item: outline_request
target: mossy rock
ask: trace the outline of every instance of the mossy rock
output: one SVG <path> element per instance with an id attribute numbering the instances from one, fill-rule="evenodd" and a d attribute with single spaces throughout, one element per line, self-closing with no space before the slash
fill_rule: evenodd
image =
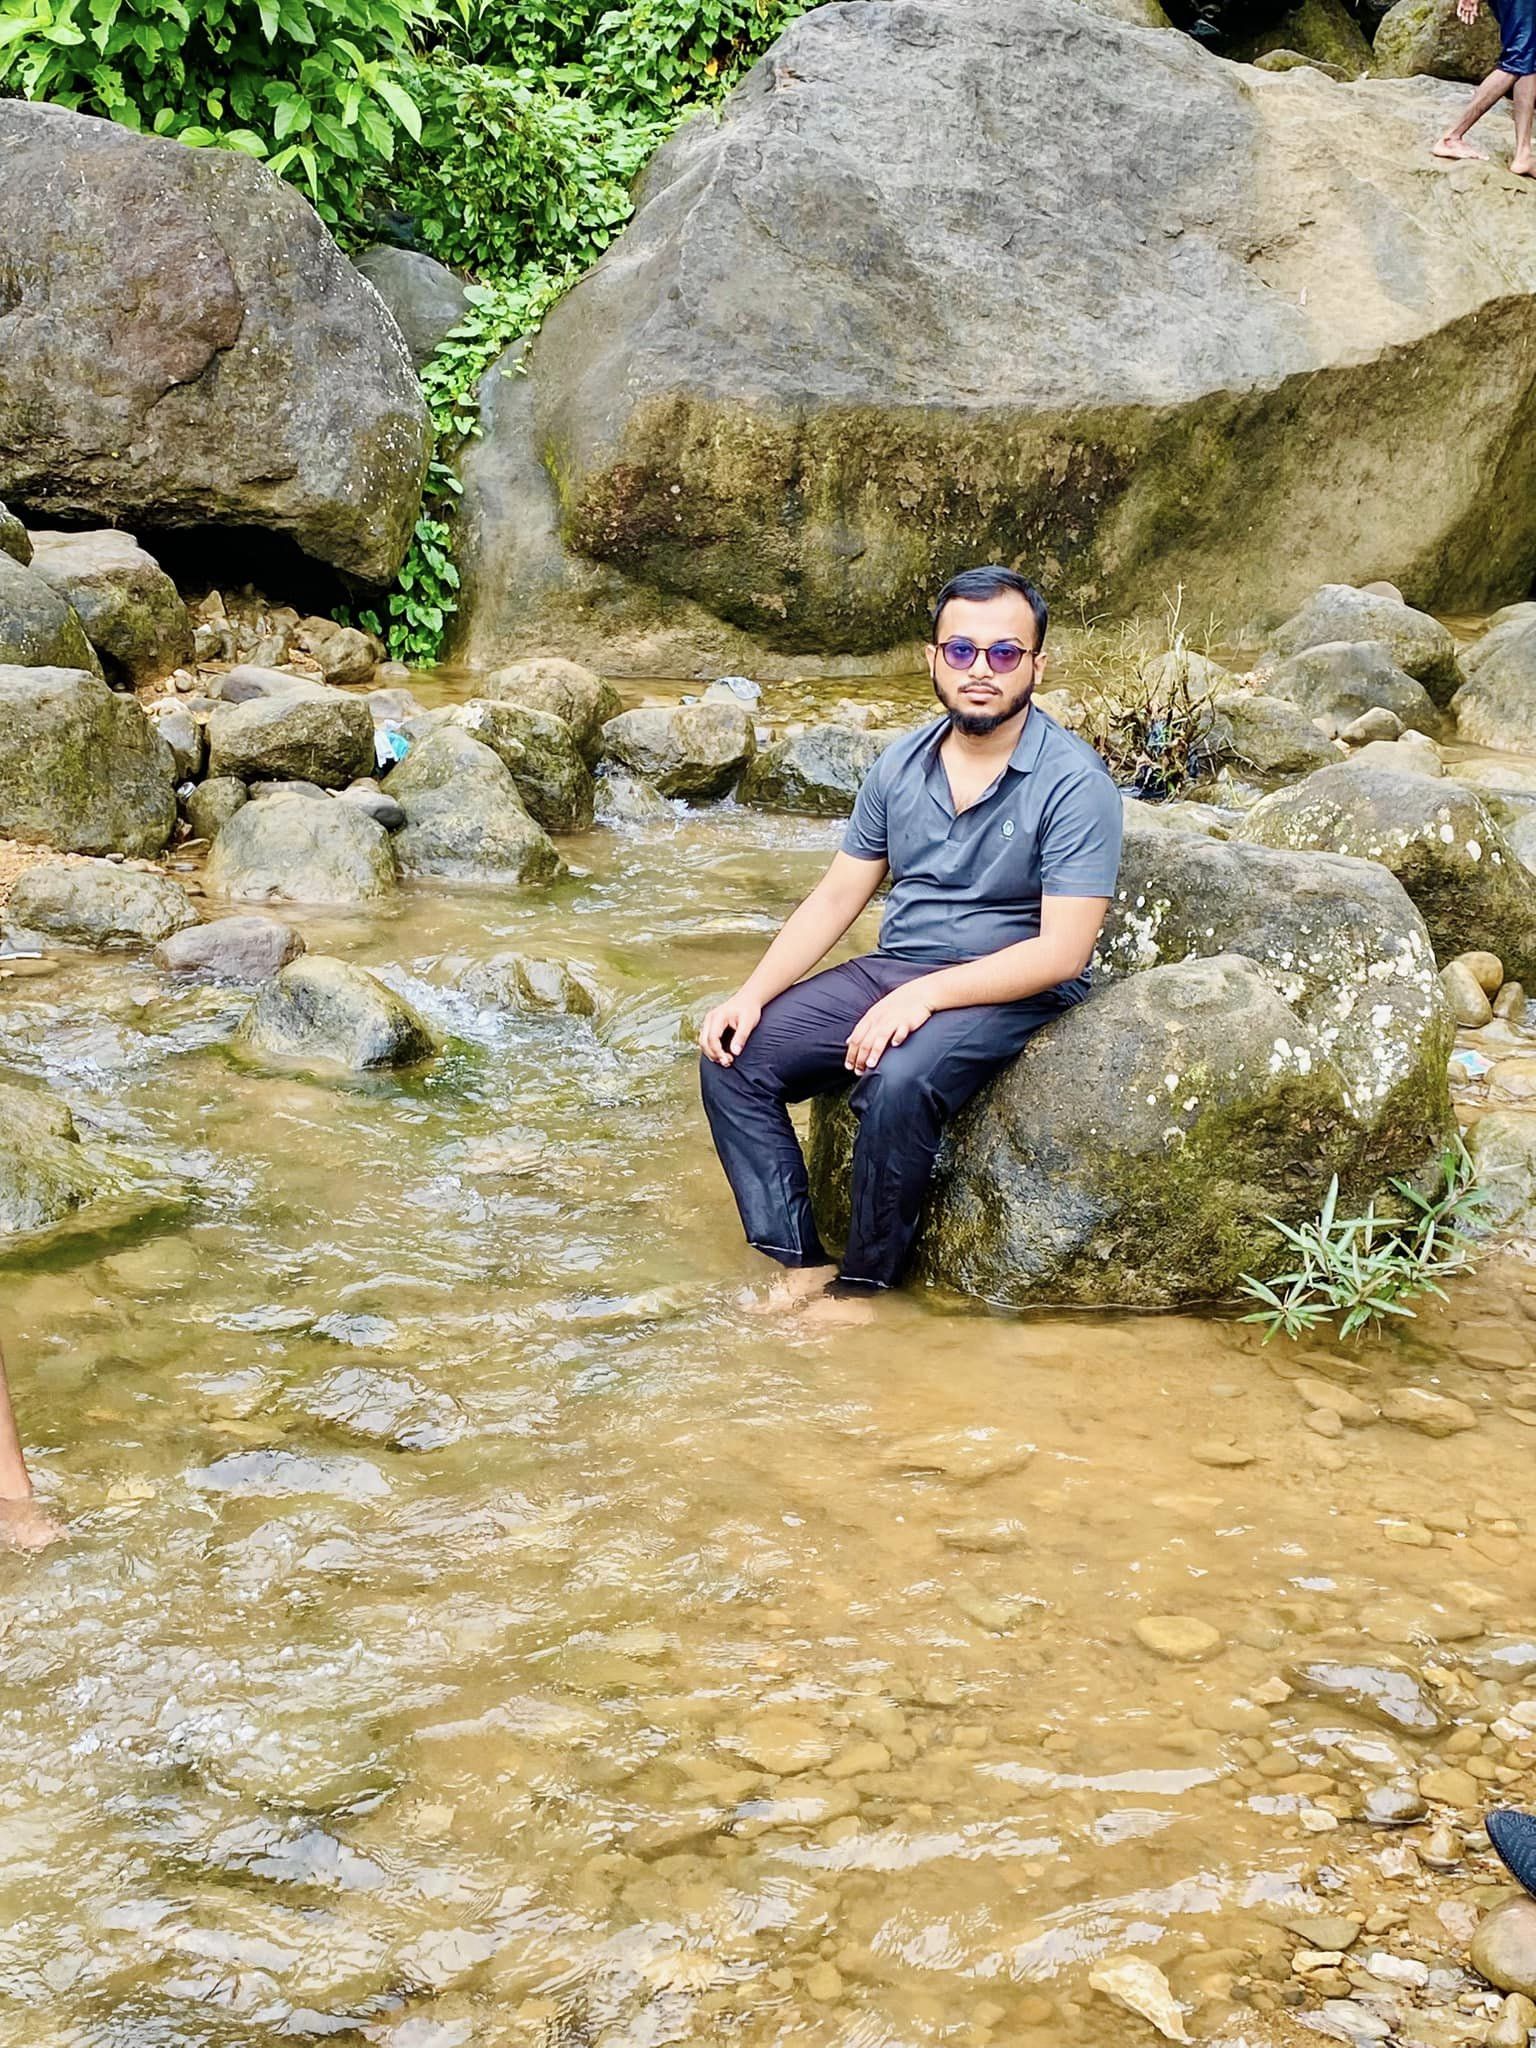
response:
<path id="1" fill-rule="evenodd" d="M 588 831 L 594 822 L 595 788 L 592 774 L 582 754 L 575 729 L 562 717 L 518 701 L 478 698 L 454 709 L 448 719 L 499 755 L 530 814 L 547 832 L 572 833 Z"/>
<path id="2" fill-rule="evenodd" d="M 1341 0 L 1301 0 L 1259 35 L 1238 41 L 1226 53 L 1235 59 L 1249 61 L 1272 51 L 1288 51 L 1332 69 L 1345 78 L 1357 77 L 1370 68 L 1372 49 L 1360 27 Z"/>
<path id="3" fill-rule="evenodd" d="M 394 837 L 401 870 L 406 876 L 481 883 L 524 884 L 548 882 L 562 871 L 562 863 L 549 837 L 530 815 L 506 766 L 494 751 L 457 726 L 443 724 L 417 745 L 386 779 L 385 790 L 406 812 L 406 824 Z"/>
<path id="4" fill-rule="evenodd" d="M 190 618 L 170 576 L 126 532 L 108 529 L 83 532 L 33 531 L 33 568 L 77 613 L 92 646 L 115 675 L 134 687 L 159 682 L 192 658 L 194 649 Z"/>
<path id="5" fill-rule="evenodd" d="M 0 548 L 0 664 L 82 670 L 100 676 L 102 667 L 76 611 L 33 566 L 23 566 L 13 552 Z"/>
<path id="6" fill-rule="evenodd" d="M 77 1239 L 96 1240 L 144 1227 L 150 1220 L 175 1213 L 186 1204 L 186 1191 L 144 1161 L 116 1149 L 82 1142 L 69 1109 L 60 1101 L 38 1089 L 0 1081 L 0 1260 L 37 1256 Z"/>
<path id="7" fill-rule="evenodd" d="M 545 656 L 514 662 L 487 675 L 480 693 L 486 698 L 514 702 L 563 719 L 576 734 L 578 745 L 590 766 L 600 755 L 602 726 L 622 712 L 622 701 L 617 691 L 593 670 L 560 657 Z"/>
<path id="8" fill-rule="evenodd" d="M 76 668 L 0 666 L 0 836 L 71 852 L 152 857 L 165 847 L 177 819 L 172 752 L 134 698 L 111 692 L 97 674 Z"/>
<path id="9" fill-rule="evenodd" d="M 1396 0 L 1380 21 L 1373 44 L 1373 68 L 1380 77 L 1428 76 L 1466 83 L 1478 83 L 1496 67 L 1500 51 L 1501 34 L 1497 17 L 1489 4 L 1481 5 L 1472 24 L 1461 21 L 1456 0 Z"/>
<path id="10" fill-rule="evenodd" d="M 737 790 L 740 802 L 764 810 L 830 817 L 850 815 L 861 784 L 888 742 L 888 735 L 834 724 L 815 726 L 779 741 L 754 755 Z"/>
<path id="11" fill-rule="evenodd" d="M 647 707 L 623 713 L 603 726 L 604 757 L 651 783 L 665 797 L 706 800 L 729 794 L 756 753 L 755 729 L 749 713 L 737 703 L 718 700 L 674 707 Z"/>

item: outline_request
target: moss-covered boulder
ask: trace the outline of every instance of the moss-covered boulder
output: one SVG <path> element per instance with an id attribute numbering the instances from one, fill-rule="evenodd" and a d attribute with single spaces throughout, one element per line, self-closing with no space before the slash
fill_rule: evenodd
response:
<path id="1" fill-rule="evenodd" d="M 418 1065 L 439 1050 L 436 1036 L 417 1010 L 368 971 L 328 956 L 306 954 L 267 979 L 236 1035 L 239 1050 L 266 1059 L 358 1072 Z"/>
<path id="2" fill-rule="evenodd" d="M 70 604 L 32 566 L 24 566 L 10 553 L 0 549 L 0 663 L 24 666 L 48 666 L 77 669 L 100 675 L 101 665 L 82 623 Z"/>
<path id="3" fill-rule="evenodd" d="M 30 537 L 22 521 L 0 502 L 0 551 L 22 566 L 27 566 L 31 560 L 32 551 Z"/>
<path id="4" fill-rule="evenodd" d="M 1303 0 L 1281 13 L 1278 19 L 1256 35 L 1240 38 L 1224 52 L 1234 59 L 1251 62 L 1272 51 L 1287 51 L 1331 69 L 1343 78 L 1355 77 L 1370 69 L 1372 48 L 1359 25 L 1342 0 Z"/>
<path id="5" fill-rule="evenodd" d="M 171 578 L 131 535 L 112 529 L 79 532 L 33 531 L 33 570 L 76 610 L 90 643 L 111 674 L 134 687 L 160 682 L 193 657 L 192 621 Z"/>
<path id="6" fill-rule="evenodd" d="M 169 1214 L 185 1204 L 185 1190 L 132 1155 L 81 1140 L 70 1111 L 62 1102 L 38 1089 L 0 1080 L 0 1258 L 17 1253 L 28 1255 L 76 1234 L 102 1235 L 139 1227 L 160 1213 Z"/>
<path id="7" fill-rule="evenodd" d="M 574 728 L 562 717 L 513 700 L 479 699 L 454 708 L 447 721 L 459 726 L 497 754 L 507 768 L 532 818 L 548 832 L 570 833 L 590 830 L 594 819 L 595 788 L 592 773 L 583 756 Z"/>
<path id="8" fill-rule="evenodd" d="M 1275 659 L 1258 670 L 1258 679 L 1265 693 L 1290 700 L 1312 716 L 1328 717 L 1343 727 L 1376 708 L 1391 711 L 1402 725 L 1433 736 L 1444 728 L 1445 718 L 1423 685 L 1398 666 L 1389 646 L 1379 641 L 1324 643 L 1283 659 Z"/>
<path id="9" fill-rule="evenodd" d="M 850 815 L 861 784 L 888 741 L 888 735 L 827 723 L 790 736 L 758 752 L 749 764 L 738 791 L 740 801 L 760 809 L 829 817 Z"/>
<path id="10" fill-rule="evenodd" d="M 1 914 L 7 932 L 99 948 L 126 945 L 151 945 L 197 922 L 197 911 L 185 888 L 167 876 L 108 863 L 41 861 L 25 869 L 17 879 Z"/>
<path id="11" fill-rule="evenodd" d="M 1310 648 L 1349 641 L 1385 644 L 1397 666 L 1424 687 L 1436 705 L 1446 706 L 1464 681 L 1452 635 L 1436 619 L 1393 598 L 1353 586 L 1332 584 L 1323 586 L 1271 635 L 1271 645 L 1278 656 L 1296 655 Z"/>
<path id="12" fill-rule="evenodd" d="M 342 789 L 374 766 L 374 724 L 366 700 L 323 685 L 299 685 L 282 694 L 219 707 L 208 720 L 208 773 L 212 777 L 234 776 L 246 781 L 299 779 L 324 788 Z"/>
<path id="13" fill-rule="evenodd" d="M 1536 612 L 1522 612 L 1495 627 L 1462 655 L 1462 667 L 1467 679 L 1451 703 L 1459 737 L 1475 744 L 1507 751 L 1536 751 Z"/>
<path id="14" fill-rule="evenodd" d="M 390 833 L 360 807 L 334 798 L 279 795 L 241 806 L 219 831 L 211 847 L 205 871 L 205 886 L 212 895 L 246 902 L 293 902 L 359 908 L 386 900 L 397 892 L 399 872 Z"/>
<path id="15" fill-rule="evenodd" d="M 1481 82 L 1497 65 L 1501 40 L 1498 19 L 1491 5 L 1480 6 L 1473 22 L 1462 21 L 1457 0 L 1396 0 L 1380 21 L 1373 44 L 1373 68 L 1380 77 L 1427 76 L 1469 83 Z"/>
<path id="16" fill-rule="evenodd" d="M 1269 1217 L 1295 1223 L 1316 1211 L 1333 1172 L 1349 1173 L 1359 1136 L 1343 1074 L 1259 967 L 1245 958 L 1229 954 L 1155 968 L 1104 989 L 1054 1023 L 957 1119 L 944 1148 L 916 1250 L 915 1274 L 997 1304 L 1170 1306 L 1231 1297 L 1245 1272 L 1271 1269 L 1281 1241 Z M 853 1115 L 841 1097 L 831 1113 L 818 1106 L 814 1142 L 818 1221 L 835 1242 L 846 1235 L 846 1214 L 837 1214 L 853 1133 Z"/>
<path id="17" fill-rule="evenodd" d="M 1527 982 L 1536 979 L 1536 883 L 1516 857 L 1479 794 L 1463 785 L 1353 761 L 1323 770 L 1268 797 L 1246 814 L 1236 831 L 1241 838 L 1269 846 L 1340 853 L 1379 863 L 1398 879 L 1424 919 L 1438 957 L 1444 962 L 1467 950 L 1488 950 L 1504 961 L 1511 976 Z"/>
<path id="18" fill-rule="evenodd" d="M 560 717 L 573 729 L 584 757 L 591 766 L 600 757 L 602 727 L 623 710 L 622 701 L 617 691 L 592 670 L 565 658 L 545 656 L 527 659 L 501 667 L 486 677 L 480 693 L 486 698 L 520 703 L 531 709 Z"/>
<path id="19" fill-rule="evenodd" d="M 596 1017 L 603 1004 L 603 993 L 590 975 L 561 959 L 504 951 L 482 960 L 465 961 L 456 968 L 456 983 L 462 992 L 481 1005 L 522 1015 Z"/>
<path id="20" fill-rule="evenodd" d="M 154 856 L 166 845 L 177 819 L 172 752 L 134 698 L 112 692 L 98 676 L 80 669 L 0 666 L 0 836 L 79 853 Z"/>
<path id="21" fill-rule="evenodd" d="M 384 790 L 405 810 L 406 822 L 393 841 L 405 876 L 493 884 L 536 884 L 550 881 L 562 870 L 559 855 L 544 830 L 531 818 L 509 771 L 495 752 L 459 727 L 444 724 L 417 745 L 387 777 Z"/>
<path id="22" fill-rule="evenodd" d="M 718 700 L 674 707 L 647 707 L 620 714 L 603 725 L 604 757 L 650 782 L 663 796 L 707 800 L 728 795 L 756 753 L 755 731 L 750 714 L 740 704 Z"/>

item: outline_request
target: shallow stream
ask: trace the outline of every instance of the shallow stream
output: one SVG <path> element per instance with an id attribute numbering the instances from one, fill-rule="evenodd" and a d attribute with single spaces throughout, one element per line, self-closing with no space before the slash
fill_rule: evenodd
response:
<path id="1" fill-rule="evenodd" d="M 1430 1991 L 1334 1980 L 1360 2012 L 1433 2010 L 1430 2043 L 1484 2040 L 1494 2004 L 1461 1970 L 1470 1908 L 1498 1883 L 1479 1836 L 1441 1872 L 1406 1847 L 1483 1797 L 1528 1797 L 1536 1739 L 1509 1710 L 1536 1695 L 1536 1573 L 1526 1538 L 1536 1417 L 1536 1270 L 1504 1259 L 1388 1348 L 1282 1347 L 1229 1319 L 1002 1318 L 935 1295 L 883 1301 L 873 1324 L 820 1335 L 754 1314 L 741 1295 L 756 1280 L 698 1111 L 687 1019 L 742 973 L 836 844 L 838 826 L 723 808 L 563 843 L 572 878 L 527 896 L 413 887 L 389 916 L 299 919 L 311 944 L 377 968 L 450 1038 L 424 1077 L 342 1085 L 242 1068 L 224 1047 L 247 997 L 171 983 L 140 960 L 84 958 L 2 987 L 0 1061 L 58 1086 L 82 1119 L 179 1169 L 196 1191 L 182 1226 L 77 1264 L 0 1276 L 1 1312 L 28 1443 L 73 1540 L 37 1560 L 0 1557 L 0 2048 L 178 2048 L 340 2038 L 407 2048 L 652 2048 L 652 2044 L 1152 2043 L 1152 2029 L 1089 1988 L 1096 1962 L 1132 1950 L 1162 1966 L 1200 2035 L 1293 2041 L 1295 1920 L 1385 1914 L 1359 1947 L 1429 1959 Z M 456 963 L 510 947 L 580 961 L 618 998 L 602 1022 L 508 1018 L 455 992 Z M 1425 1739 L 1289 1689 L 1281 1674 L 1314 1659 L 1405 1666 L 1458 1733 Z M 1443 1440 L 1386 1420 L 1337 1431 L 1299 1375 L 1375 1402 L 1405 1384 L 1469 1402 L 1477 1424 Z M 1462 1776 L 1407 1834 L 1361 1820 L 1368 1796 L 1440 1768 Z M 1169 1661 L 1134 1632 L 1159 1615 L 1206 1622 L 1218 1639 L 1196 1662 Z"/>

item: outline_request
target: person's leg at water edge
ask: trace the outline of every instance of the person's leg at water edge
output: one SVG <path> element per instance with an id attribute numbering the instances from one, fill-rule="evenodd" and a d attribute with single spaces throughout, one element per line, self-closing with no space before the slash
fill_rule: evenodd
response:
<path id="1" fill-rule="evenodd" d="M 58 1538 L 64 1532 L 39 1506 L 25 1461 L 10 1395 L 3 1350 L 0 1350 L 0 1548 L 41 1549 Z"/>

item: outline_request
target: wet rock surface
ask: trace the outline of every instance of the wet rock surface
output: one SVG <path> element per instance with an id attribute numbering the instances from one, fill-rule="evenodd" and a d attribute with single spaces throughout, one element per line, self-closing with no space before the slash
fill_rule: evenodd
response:
<path id="1" fill-rule="evenodd" d="M 368 972 L 336 959 L 310 954 L 287 965 L 264 984 L 239 1032 L 239 1044 L 246 1053 L 267 1058 L 339 1067 L 352 1071 L 412 1066 L 429 1058 L 438 1050 L 435 1035 L 413 1007 Z"/>
<path id="2" fill-rule="evenodd" d="M 94 947 L 129 944 L 149 945 L 196 923 L 197 911 L 184 888 L 170 877 L 103 863 L 43 862 L 30 867 L 16 880 L 2 914 L 5 927 L 15 934 Z"/>
<path id="3" fill-rule="evenodd" d="M 243 983 L 266 980 L 306 950 L 302 936 L 291 927 L 276 919 L 257 916 L 219 918 L 167 938 L 156 949 L 156 963 L 174 973 L 203 973 L 214 979 Z"/>
<path id="4" fill-rule="evenodd" d="M 740 801 L 762 808 L 822 816 L 845 816 L 851 813 L 859 788 L 887 741 L 887 735 L 826 724 L 776 742 L 755 754 L 741 781 Z"/>
<path id="5" fill-rule="evenodd" d="M 284 795 L 241 806 L 217 833 L 206 864 L 206 885 L 211 895 L 246 901 L 277 901 L 344 906 L 376 903 L 394 895 L 400 874 L 389 833 L 358 807 L 329 797 L 311 798 Z"/>
<path id="6" fill-rule="evenodd" d="M 446 724 L 420 743 L 387 778 L 384 792 L 402 806 L 407 821 L 394 841 L 405 876 L 496 884 L 537 884 L 553 879 L 562 865 L 551 840 L 530 815 L 508 768 L 494 751 L 457 726 Z"/>
<path id="7" fill-rule="evenodd" d="M 602 729 L 605 757 L 651 783 L 663 796 L 706 800 L 727 796 L 757 751 L 752 718 L 741 705 L 719 701 L 672 708 L 641 708 L 610 719 Z"/>

